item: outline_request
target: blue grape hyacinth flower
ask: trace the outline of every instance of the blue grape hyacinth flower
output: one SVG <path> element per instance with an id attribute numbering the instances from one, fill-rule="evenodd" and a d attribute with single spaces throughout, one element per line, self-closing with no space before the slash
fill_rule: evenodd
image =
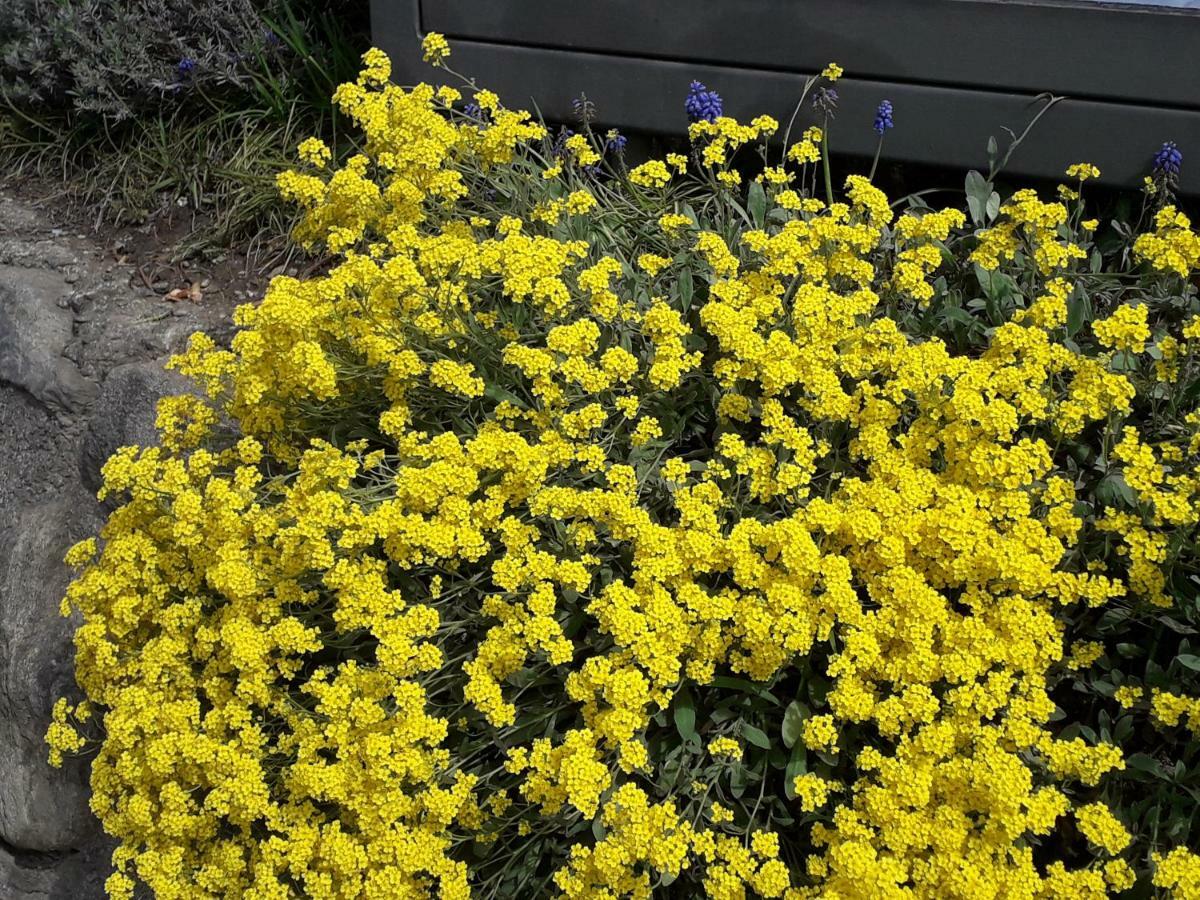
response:
<path id="1" fill-rule="evenodd" d="M 1154 157 L 1154 175 L 1178 176 L 1181 167 L 1182 153 L 1174 141 L 1166 141 Z"/>
<path id="2" fill-rule="evenodd" d="M 814 93 L 812 103 L 815 110 L 824 116 L 832 118 L 837 108 L 839 97 L 838 93 L 835 89 L 821 86 Z"/>
<path id="3" fill-rule="evenodd" d="M 685 110 L 690 121 L 705 121 L 712 122 L 723 114 L 723 106 L 721 98 L 716 92 L 708 90 L 705 85 L 698 81 L 692 81 L 689 90 L 685 103 Z"/>
<path id="4" fill-rule="evenodd" d="M 886 130 L 890 129 L 894 126 L 893 117 L 893 106 L 890 100 L 884 99 L 878 106 L 873 126 L 876 133 L 882 136 Z"/>

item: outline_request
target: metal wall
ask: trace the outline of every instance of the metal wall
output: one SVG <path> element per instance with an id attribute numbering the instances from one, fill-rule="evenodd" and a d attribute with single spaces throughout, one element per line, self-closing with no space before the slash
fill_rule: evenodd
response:
<path id="1" fill-rule="evenodd" d="M 1074 161 L 1095 162 L 1111 184 L 1138 185 L 1163 141 L 1175 140 L 1185 155 L 1181 188 L 1200 194 L 1200 11 L 1146 3 L 1120 5 L 1089 0 L 1035 4 L 1005 0 L 642 0 L 372 0 L 374 42 L 392 55 L 396 82 L 438 81 L 441 73 L 421 63 L 419 41 L 426 31 L 441 31 L 453 42 L 453 67 L 499 93 L 508 105 L 539 110 L 547 119 L 569 119 L 571 100 L 583 93 L 594 102 L 604 123 L 656 133 L 682 132 L 686 126 L 682 105 L 690 80 L 699 79 L 723 96 L 727 113 L 745 120 L 764 111 L 786 122 L 806 78 L 834 60 L 848 73 L 837 84 L 841 104 L 830 132 L 834 151 L 870 155 L 878 139 L 870 127 L 880 99 L 894 103 L 896 127 L 887 134 L 884 156 L 916 162 L 986 169 L 988 136 L 1005 143 L 1005 127 L 1019 133 L 1037 108 L 1036 94 L 1047 90 L 1068 98 L 1051 110 L 1012 158 L 1008 171 L 1056 178 Z"/>

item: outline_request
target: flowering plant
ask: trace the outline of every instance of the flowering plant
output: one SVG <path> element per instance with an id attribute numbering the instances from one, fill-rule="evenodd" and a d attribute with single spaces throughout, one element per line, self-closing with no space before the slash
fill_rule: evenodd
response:
<path id="1" fill-rule="evenodd" d="M 1200 860 L 1193 851 L 1200 697 L 1170 688 L 1196 659 L 1200 433 L 1200 303 L 1194 283 L 1200 240 L 1165 189 L 1148 199 L 1149 228 L 1099 227 L 1080 196 L 1095 167 L 1077 166 L 1058 201 L 1024 190 L 1003 201 L 975 174 L 968 211 L 914 205 L 899 212 L 865 176 L 848 176 L 841 196 L 815 196 L 823 133 L 810 128 L 774 162 L 775 119 L 738 123 L 702 85 L 688 99 L 691 151 L 627 168 L 610 135 L 554 136 L 470 81 L 464 89 L 392 86 L 388 58 L 374 49 L 334 99 L 365 133 L 364 150 L 336 169 L 318 140 L 279 187 L 306 210 L 296 236 L 337 258 L 320 278 L 275 278 L 261 303 L 240 308 L 230 350 L 199 334 L 172 364 L 205 390 L 160 404 L 162 447 L 122 449 L 106 464 L 104 494 L 124 498 L 100 536 L 71 550 L 82 570 L 63 604 L 82 613 L 76 664 L 85 704 L 60 703 L 49 739 L 55 756 L 96 740 L 92 806 L 119 843 L 109 893 L 127 898 L 140 882 L 160 897 L 842 897 L 1101 897 L 1140 884 L 1196 897 Z M 425 56 L 446 68 L 450 47 L 432 35 Z M 746 147 L 760 155 L 756 170 L 734 164 Z"/>

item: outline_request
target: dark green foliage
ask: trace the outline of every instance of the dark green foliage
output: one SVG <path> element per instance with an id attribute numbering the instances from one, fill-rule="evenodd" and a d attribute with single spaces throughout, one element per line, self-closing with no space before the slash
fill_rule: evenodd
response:
<path id="1" fill-rule="evenodd" d="M 218 89 L 245 82 L 245 62 L 269 51 L 268 35 L 259 10 L 251 0 L 220 0 L 198 4 L 184 0 L 136 0 L 132 2 L 49 2 L 45 0 L 3 0 L 0 4 L 0 19 L 16 26 L 0 46 L 0 85 L 13 103 L 42 110 L 67 107 L 121 121 L 152 105 L 175 102 L 195 89 Z"/>
<path id="2" fill-rule="evenodd" d="M 66 194 L 98 221 L 140 221 L 164 205 L 186 202 L 191 211 L 204 214 L 181 253 L 246 237 L 270 222 L 274 232 L 286 232 L 288 219 L 278 200 L 273 177 L 289 165 L 297 142 L 307 134 L 318 134 L 340 149 L 331 96 L 337 85 L 356 76 L 359 58 L 370 42 L 367 0 L 122 0 L 0 0 L 0 115 L 0 167 L 10 174 L 35 173 L 65 180 Z"/>
<path id="3" fill-rule="evenodd" d="M 263 77 L 276 84 L 294 79 L 303 92 L 315 86 L 332 90 L 346 61 L 311 56 L 307 51 L 322 46 L 340 52 L 334 43 L 366 25 L 365 3 L 290 3 L 283 0 L 216 0 L 200 3 L 187 0 L 0 0 L 0 21 L 8 25 L 0 36 L 0 87 L 10 104 L 40 112 L 65 109 L 96 114 L 114 122 L 166 105 L 186 103 L 198 93 L 256 93 Z M 321 69 L 313 81 L 309 68 Z"/>

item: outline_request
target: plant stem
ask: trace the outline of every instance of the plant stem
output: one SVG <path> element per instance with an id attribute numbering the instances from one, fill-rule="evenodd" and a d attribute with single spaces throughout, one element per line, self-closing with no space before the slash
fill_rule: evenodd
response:
<path id="1" fill-rule="evenodd" d="M 881 153 L 883 138 L 882 134 L 880 134 L 877 146 L 872 163 L 868 176 L 868 181 L 873 181 Z"/>
<path id="2" fill-rule="evenodd" d="M 827 204 L 832 205 L 834 201 L 832 185 L 830 162 L 828 146 L 829 146 L 828 117 L 827 115 L 823 122 L 821 139 L 822 156 Z"/>

